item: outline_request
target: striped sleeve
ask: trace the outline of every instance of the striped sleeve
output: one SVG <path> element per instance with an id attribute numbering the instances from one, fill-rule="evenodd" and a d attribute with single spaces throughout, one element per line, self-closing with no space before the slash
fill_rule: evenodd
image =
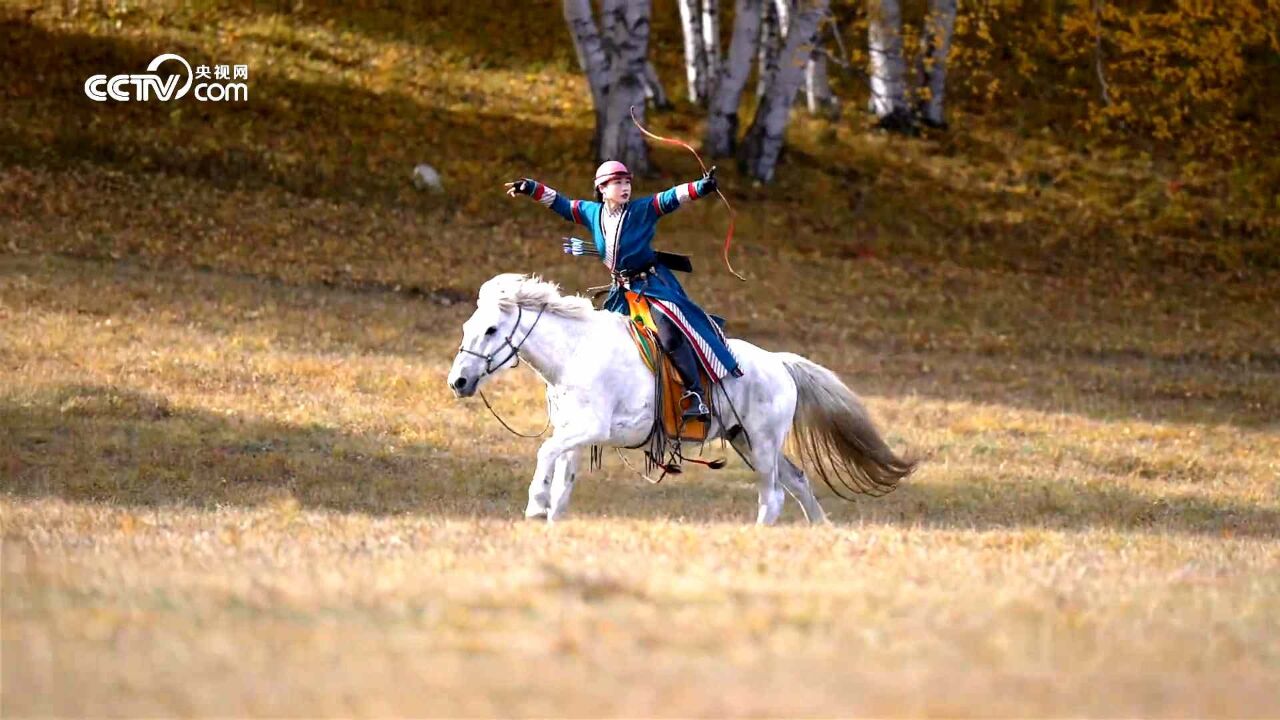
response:
<path id="1" fill-rule="evenodd" d="M 703 179 L 694 182 L 682 183 L 654 196 L 652 202 L 656 216 L 661 216 L 672 212 L 687 203 L 699 199 L 708 193 Z"/>
<path id="2" fill-rule="evenodd" d="M 555 190 L 540 182 L 535 182 L 535 187 L 531 197 L 536 200 L 568 221 L 583 225 L 587 224 L 586 217 L 581 208 L 582 201 L 566 198 Z"/>

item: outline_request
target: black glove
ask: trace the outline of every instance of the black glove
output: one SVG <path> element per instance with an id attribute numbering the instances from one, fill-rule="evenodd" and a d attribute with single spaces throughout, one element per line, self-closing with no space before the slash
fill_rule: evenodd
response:
<path id="1" fill-rule="evenodd" d="M 519 194 L 532 195 L 536 186 L 535 181 L 527 178 L 521 178 L 513 181 L 515 192 Z"/>
<path id="2" fill-rule="evenodd" d="M 716 166 L 713 166 L 703 174 L 703 190 L 709 193 L 717 192 L 718 187 L 718 183 L 715 177 L 716 170 L 717 170 Z"/>

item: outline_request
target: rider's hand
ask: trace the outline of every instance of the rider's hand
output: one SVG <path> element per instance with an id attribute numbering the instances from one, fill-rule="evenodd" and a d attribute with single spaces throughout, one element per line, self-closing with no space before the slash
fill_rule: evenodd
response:
<path id="1" fill-rule="evenodd" d="M 532 195 L 535 187 L 535 182 L 527 178 L 521 178 L 504 184 L 508 195 L 514 197 L 517 193 L 528 195 Z"/>
<path id="2" fill-rule="evenodd" d="M 703 189 L 707 192 L 715 192 L 718 188 L 718 183 L 715 177 L 716 170 L 717 170 L 716 166 L 713 166 L 703 174 Z"/>

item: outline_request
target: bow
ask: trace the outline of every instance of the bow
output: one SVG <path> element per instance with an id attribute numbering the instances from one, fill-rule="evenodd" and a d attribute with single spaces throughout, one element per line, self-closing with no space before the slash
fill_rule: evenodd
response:
<path id="1" fill-rule="evenodd" d="M 742 281 L 747 280 L 734 270 L 729 261 L 729 251 L 734 233 L 736 214 L 721 190 L 717 185 L 716 192 L 729 212 L 729 226 L 722 251 L 724 263 L 729 272 Z M 707 168 L 696 150 L 688 144 L 677 139 L 667 138 L 654 134 L 642 126 L 636 117 L 635 106 L 630 106 L 631 119 L 638 129 L 645 135 L 658 141 L 681 146 L 690 151 L 697 160 L 704 173 L 707 174 Z"/>

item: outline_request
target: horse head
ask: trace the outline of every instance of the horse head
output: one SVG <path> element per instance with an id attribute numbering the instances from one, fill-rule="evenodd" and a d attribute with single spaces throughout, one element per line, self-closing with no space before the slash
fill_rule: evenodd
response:
<path id="1" fill-rule="evenodd" d="M 460 397 L 470 397 L 493 375 L 519 364 L 520 350 L 545 315 L 566 318 L 585 318 L 594 311 L 590 301 L 577 295 L 567 296 L 561 294 L 557 285 L 532 276 L 507 273 L 496 276 L 482 285 L 478 294 L 476 312 L 463 324 L 463 338 L 448 378 L 449 387 Z"/>
<path id="2" fill-rule="evenodd" d="M 507 274 L 496 276 L 482 286 L 478 297 L 476 310 L 463 325 L 463 337 L 446 381 L 457 397 L 471 397 L 490 377 L 518 364 L 518 349 L 516 333 L 523 313 L 521 307 L 514 302 L 517 286 L 525 276 Z"/>

